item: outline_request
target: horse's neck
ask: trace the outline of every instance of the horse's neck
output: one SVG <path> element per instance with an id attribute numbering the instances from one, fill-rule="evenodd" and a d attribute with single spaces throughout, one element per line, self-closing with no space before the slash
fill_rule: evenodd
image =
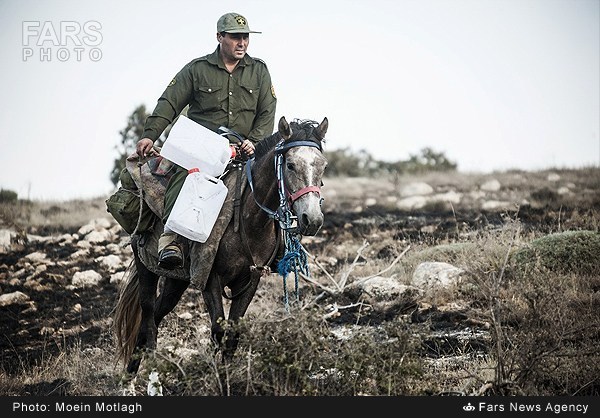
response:
<path id="1" fill-rule="evenodd" d="M 255 160 L 252 171 L 253 191 L 249 193 L 248 197 L 249 203 L 247 207 L 249 213 L 253 213 L 249 218 L 258 220 L 264 216 L 268 216 L 266 212 L 257 205 L 256 202 L 269 209 L 276 210 L 279 204 L 279 197 L 277 179 L 274 166 L 274 155 L 272 151 L 257 160 Z M 252 192 L 255 196 L 251 196 Z"/>

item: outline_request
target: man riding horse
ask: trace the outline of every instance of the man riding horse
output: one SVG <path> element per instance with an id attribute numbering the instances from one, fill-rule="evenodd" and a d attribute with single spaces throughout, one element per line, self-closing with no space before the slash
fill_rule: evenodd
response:
<path id="1" fill-rule="evenodd" d="M 185 107 L 189 106 L 187 116 L 192 120 L 216 132 L 222 126 L 230 129 L 245 137 L 240 146 L 242 156 L 248 158 L 254 154 L 254 144 L 273 132 L 277 99 L 266 64 L 261 59 L 250 57 L 247 53 L 250 33 L 262 33 L 251 30 L 245 17 L 237 13 L 226 13 L 218 19 L 216 37 L 219 44 L 214 52 L 191 61 L 179 71 L 165 89 L 151 115 L 147 118 L 142 136 L 136 147 L 137 155 L 142 158 L 158 154 L 153 145 L 169 124 L 173 123 Z M 188 173 L 185 168 L 177 166 L 166 188 L 162 218 L 165 228 L 158 241 L 158 266 L 167 269 L 177 269 L 184 265 L 182 238 L 166 227 L 167 220 Z"/>

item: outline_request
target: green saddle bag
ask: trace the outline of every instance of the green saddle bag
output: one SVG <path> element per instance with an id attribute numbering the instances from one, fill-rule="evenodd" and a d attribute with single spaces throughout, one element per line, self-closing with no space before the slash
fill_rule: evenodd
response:
<path id="1" fill-rule="evenodd" d="M 121 185 L 118 190 L 105 201 L 107 210 L 128 234 L 135 232 L 139 234 L 143 233 L 151 229 L 154 223 L 156 216 L 144 200 L 142 203 L 141 212 L 140 214 L 140 205 L 141 201 L 140 196 L 141 191 L 139 190 L 126 167 L 121 172 L 119 177 Z"/>

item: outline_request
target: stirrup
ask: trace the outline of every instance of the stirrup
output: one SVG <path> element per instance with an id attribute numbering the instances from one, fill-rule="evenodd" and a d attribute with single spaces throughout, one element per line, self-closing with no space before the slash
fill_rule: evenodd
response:
<path id="1" fill-rule="evenodd" d="M 158 256 L 158 266 L 166 269 L 171 270 L 183 267 L 184 262 L 181 248 L 175 243 L 167 245 L 163 250 L 161 250 Z"/>

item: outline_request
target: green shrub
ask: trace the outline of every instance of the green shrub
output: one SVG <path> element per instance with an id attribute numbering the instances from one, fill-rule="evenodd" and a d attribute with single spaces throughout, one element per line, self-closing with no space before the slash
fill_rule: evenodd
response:
<path id="1" fill-rule="evenodd" d="M 0 189 L 0 203 L 15 203 L 18 199 L 18 194 L 12 190 Z"/>
<path id="2" fill-rule="evenodd" d="M 551 234 L 532 241 L 529 245 L 518 250 L 512 256 L 518 270 L 530 270 L 536 267 L 557 273 L 596 274 L 600 269 L 600 233 L 593 231 L 566 231 L 566 232 Z"/>

